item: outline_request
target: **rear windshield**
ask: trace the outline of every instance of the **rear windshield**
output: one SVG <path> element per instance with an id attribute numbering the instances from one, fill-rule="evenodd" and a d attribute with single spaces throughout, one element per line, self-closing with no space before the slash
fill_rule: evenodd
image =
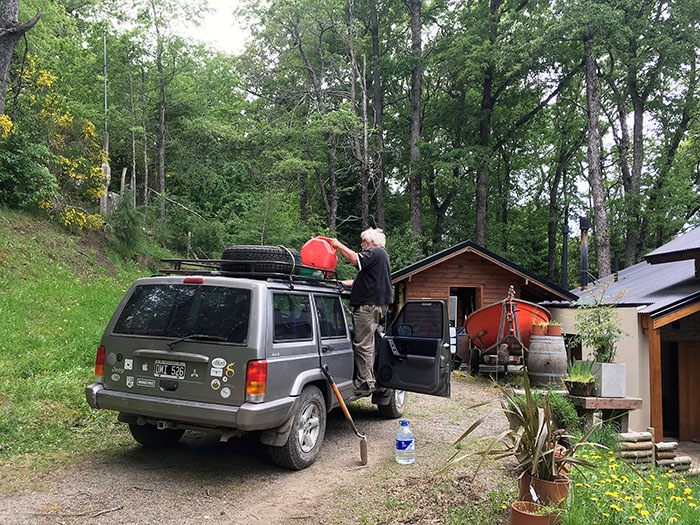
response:
<path id="1" fill-rule="evenodd" d="M 245 344 L 247 340 L 250 304 L 250 291 L 236 288 L 175 284 L 139 285 L 130 297 L 115 326 L 114 333 L 132 335 L 162 336 L 176 338 L 195 334 L 212 336 L 236 344 Z"/>

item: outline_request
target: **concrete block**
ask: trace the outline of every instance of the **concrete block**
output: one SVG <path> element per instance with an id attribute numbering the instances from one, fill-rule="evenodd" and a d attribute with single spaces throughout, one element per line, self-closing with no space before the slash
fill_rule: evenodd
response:
<path id="1" fill-rule="evenodd" d="M 596 362 L 594 365 L 594 372 L 596 376 L 596 385 L 594 390 L 594 394 L 599 397 L 605 397 L 624 398 L 626 395 L 626 364 L 622 363 L 602 363 Z"/>

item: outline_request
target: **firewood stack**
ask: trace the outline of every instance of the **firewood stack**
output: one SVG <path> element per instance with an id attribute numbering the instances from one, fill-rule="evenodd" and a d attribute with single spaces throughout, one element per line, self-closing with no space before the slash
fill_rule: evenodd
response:
<path id="1" fill-rule="evenodd" d="M 676 456 L 676 450 L 679 444 L 676 442 L 661 442 L 655 444 L 656 463 L 659 468 L 675 472 L 685 472 L 691 469 L 691 458 L 687 456 Z"/>
<path id="2" fill-rule="evenodd" d="M 628 432 L 620 434 L 621 452 L 621 457 L 626 461 L 633 464 L 636 468 L 645 469 L 653 466 L 654 462 L 654 450 L 653 435 L 649 432 Z"/>

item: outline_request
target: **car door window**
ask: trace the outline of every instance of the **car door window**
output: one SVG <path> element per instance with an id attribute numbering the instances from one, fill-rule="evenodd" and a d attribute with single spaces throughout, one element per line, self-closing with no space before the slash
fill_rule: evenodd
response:
<path id="1" fill-rule="evenodd" d="M 343 314 L 343 307 L 339 298 L 326 296 L 315 296 L 315 301 L 318 318 L 320 334 L 322 338 L 329 338 L 346 337 L 347 333 L 345 323 L 345 318 Z"/>
<path id="2" fill-rule="evenodd" d="M 418 302 L 414 304 L 409 304 L 402 309 L 398 317 L 392 324 L 391 335 L 396 336 L 408 336 L 426 338 L 438 338 L 442 337 L 443 324 L 441 304 L 437 302 L 433 303 L 422 303 Z"/>
<path id="3" fill-rule="evenodd" d="M 274 318 L 274 341 L 311 340 L 313 333 L 312 328 L 309 297 L 305 294 L 297 294 L 275 293 L 273 296 Z"/>

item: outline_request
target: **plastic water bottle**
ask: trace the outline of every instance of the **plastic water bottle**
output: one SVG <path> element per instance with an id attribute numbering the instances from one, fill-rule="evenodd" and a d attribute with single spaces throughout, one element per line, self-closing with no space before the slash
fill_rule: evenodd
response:
<path id="1" fill-rule="evenodd" d="M 401 420 L 399 429 L 396 433 L 396 450 L 395 455 L 397 463 L 402 464 L 411 464 L 415 462 L 415 444 L 414 435 L 409 426 L 409 422 L 406 420 Z"/>

